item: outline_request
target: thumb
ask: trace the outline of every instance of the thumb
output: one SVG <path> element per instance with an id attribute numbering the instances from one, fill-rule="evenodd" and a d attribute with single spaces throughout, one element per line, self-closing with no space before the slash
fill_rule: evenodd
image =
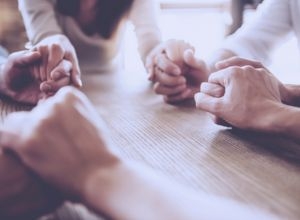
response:
<path id="1" fill-rule="evenodd" d="M 184 55 L 183 56 L 185 64 L 195 69 L 204 70 L 206 70 L 206 64 L 203 60 L 196 58 L 196 57 L 193 50 L 189 49 L 188 49 L 184 51 Z"/>
<path id="2" fill-rule="evenodd" d="M 221 111 L 219 110 L 222 109 L 222 98 L 217 98 L 201 92 L 194 94 L 194 98 L 196 105 L 197 108 L 207 112 L 209 112 L 216 115 L 217 114 Z"/>

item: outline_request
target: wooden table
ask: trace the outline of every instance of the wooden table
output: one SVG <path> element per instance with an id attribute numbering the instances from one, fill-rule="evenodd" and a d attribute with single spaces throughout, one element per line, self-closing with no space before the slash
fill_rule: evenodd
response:
<path id="1" fill-rule="evenodd" d="M 84 90 L 106 122 L 111 133 L 114 144 L 119 147 L 120 152 L 124 157 L 145 163 L 168 176 L 174 180 L 199 191 L 235 199 L 250 206 L 256 206 L 262 209 L 276 214 L 282 219 L 300 219 L 300 146 L 293 142 L 273 135 L 266 135 L 237 131 L 214 125 L 210 120 L 207 114 L 196 109 L 191 105 L 187 104 L 179 106 L 168 105 L 163 102 L 161 97 L 153 93 L 144 73 L 133 73 L 120 71 L 119 73 L 109 74 L 90 74 L 84 76 Z M 56 216 L 59 220 L 67 216 L 70 212 L 78 212 L 73 219 L 94 219 L 86 217 L 86 210 L 70 205 L 59 210 Z"/>

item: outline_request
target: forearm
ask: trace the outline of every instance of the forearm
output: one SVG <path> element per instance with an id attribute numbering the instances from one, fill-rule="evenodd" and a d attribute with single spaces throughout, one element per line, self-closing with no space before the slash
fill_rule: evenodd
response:
<path id="1" fill-rule="evenodd" d="M 36 177 L 21 164 L 17 159 L 10 155 L 0 152 L 0 219 L 35 219 L 40 216 L 54 210 L 58 207 L 61 203 L 53 189 L 51 191 L 48 186 L 41 184 Z"/>
<path id="2" fill-rule="evenodd" d="M 137 220 L 139 219 L 150 220 L 154 219 L 159 220 L 171 219 L 176 220 L 191 219 L 220 219 L 226 216 L 230 219 L 253 219 L 257 218 L 268 219 L 272 219 L 265 215 L 254 209 L 248 208 L 231 201 L 206 195 L 196 194 L 167 180 L 161 176 L 157 175 L 150 170 L 138 164 L 129 164 L 121 163 L 112 170 L 101 171 L 95 175 L 86 185 L 83 198 L 84 203 L 93 209 L 113 219 L 124 219 Z"/>
<path id="3" fill-rule="evenodd" d="M 278 133 L 286 136 L 287 137 L 292 138 L 300 142 L 300 108 L 292 106 L 281 104 L 280 108 L 276 111 L 278 112 L 272 116 L 273 120 L 269 127 L 273 132 L 274 133 Z"/>

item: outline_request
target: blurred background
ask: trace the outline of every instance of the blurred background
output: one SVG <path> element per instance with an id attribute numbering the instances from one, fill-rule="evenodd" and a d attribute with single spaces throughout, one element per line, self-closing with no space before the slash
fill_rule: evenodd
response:
<path id="1" fill-rule="evenodd" d="M 252 17 L 256 7 L 261 0 L 159 0 L 161 11 L 159 15 L 159 21 L 164 40 L 171 39 L 183 39 L 195 46 L 197 56 L 204 58 L 210 55 L 222 42 L 225 36 L 232 32 L 239 26 L 241 22 L 248 22 Z M 17 0 L 0 0 L 0 44 L 7 48 L 10 52 L 22 49 L 27 40 L 20 14 L 17 8 Z M 282 81 L 288 83 L 300 83 L 300 67 L 298 47 L 295 38 L 291 38 L 276 50 L 273 55 L 273 62 L 269 68 Z M 129 71 L 139 71 L 144 72 L 144 69 L 136 50 L 137 44 L 132 25 L 128 23 L 128 27 L 125 36 L 125 41 L 122 52 L 124 67 Z"/>

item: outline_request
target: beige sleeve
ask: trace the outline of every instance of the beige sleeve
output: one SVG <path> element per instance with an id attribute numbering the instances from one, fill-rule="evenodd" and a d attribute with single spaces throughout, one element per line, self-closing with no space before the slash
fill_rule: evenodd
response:
<path id="1" fill-rule="evenodd" d="M 24 22 L 27 34 L 31 44 L 35 45 L 36 44 L 46 37 L 56 34 L 61 34 L 62 30 L 57 21 L 55 11 L 55 0 L 18 0 L 19 4 L 19 9 L 22 15 Z"/>
<path id="2" fill-rule="evenodd" d="M 159 7 L 157 0 L 135 0 L 132 8 L 130 14 L 130 19 L 134 26 L 138 42 L 138 46 L 139 52 L 144 63 L 148 53 L 157 45 L 161 42 L 161 33 L 158 24 L 157 18 Z"/>

